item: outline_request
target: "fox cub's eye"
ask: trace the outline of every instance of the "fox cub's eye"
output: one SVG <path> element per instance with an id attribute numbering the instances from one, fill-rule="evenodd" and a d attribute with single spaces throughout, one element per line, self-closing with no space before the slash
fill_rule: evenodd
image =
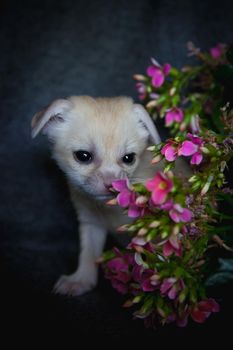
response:
<path id="1" fill-rule="evenodd" d="M 123 164 L 124 163 L 128 165 L 132 165 L 135 161 L 135 158 L 136 154 L 134 153 L 130 153 L 125 155 L 122 157 Z"/>
<path id="2" fill-rule="evenodd" d="M 89 164 L 92 161 L 93 157 L 91 153 L 87 151 L 83 150 L 79 150 L 74 152 L 73 153 L 74 157 L 76 161 L 83 163 Z"/>

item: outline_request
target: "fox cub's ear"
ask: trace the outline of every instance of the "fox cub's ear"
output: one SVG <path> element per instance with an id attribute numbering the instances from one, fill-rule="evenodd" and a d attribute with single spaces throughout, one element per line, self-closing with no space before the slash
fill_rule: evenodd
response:
<path id="1" fill-rule="evenodd" d="M 155 125 L 145 108 L 142 105 L 138 104 L 134 104 L 134 111 L 137 117 L 140 124 L 147 130 L 151 143 L 155 144 L 159 144 L 161 141 L 159 134 Z"/>
<path id="2" fill-rule="evenodd" d="M 72 108 L 72 103 L 69 101 L 65 99 L 58 99 L 53 102 L 47 107 L 40 111 L 35 114 L 31 122 L 32 133 L 31 131 L 32 138 L 36 137 L 38 133 L 42 131 L 43 134 L 47 134 L 49 136 L 53 133 L 53 129 L 60 124 L 64 122 L 67 116 L 67 112 Z"/>

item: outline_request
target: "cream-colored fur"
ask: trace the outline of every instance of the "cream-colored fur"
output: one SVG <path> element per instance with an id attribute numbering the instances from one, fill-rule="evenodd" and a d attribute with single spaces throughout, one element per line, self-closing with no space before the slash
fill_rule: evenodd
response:
<path id="1" fill-rule="evenodd" d="M 107 232 L 116 228 L 129 220 L 126 215 L 122 214 L 122 209 L 118 207 L 109 207 L 104 203 L 112 197 L 108 187 L 113 180 L 128 177 L 131 182 L 143 182 L 155 173 L 155 167 L 150 165 L 151 155 L 146 149 L 150 143 L 154 144 L 161 142 L 158 133 L 148 114 L 142 106 L 134 104 L 131 98 L 124 97 L 110 98 L 93 98 L 86 96 L 73 97 L 58 100 L 34 116 L 32 123 L 32 136 L 34 137 L 41 131 L 48 136 L 53 145 L 53 157 L 67 176 L 72 200 L 80 222 L 80 230 L 81 250 L 78 269 L 74 274 L 67 276 L 62 276 L 55 285 L 55 292 L 72 295 L 80 295 L 92 289 L 97 284 L 97 272 L 96 259 L 101 255 L 104 245 Z M 73 151 L 84 150 L 93 153 L 93 160 L 88 164 L 84 164 L 76 160 Z M 122 156 L 131 153 L 136 153 L 136 162 L 131 165 L 127 165 L 122 162 Z"/>

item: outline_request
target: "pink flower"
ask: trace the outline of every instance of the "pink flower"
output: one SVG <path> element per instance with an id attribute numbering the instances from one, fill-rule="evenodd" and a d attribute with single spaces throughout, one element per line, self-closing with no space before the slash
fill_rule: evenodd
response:
<path id="1" fill-rule="evenodd" d="M 152 269 L 145 269 L 143 266 L 135 264 L 135 265 L 132 271 L 132 276 L 133 280 L 140 284 L 142 291 L 147 292 L 153 291 L 158 287 L 159 283 L 160 285 L 159 278 L 155 279 L 157 271 Z M 152 277 L 153 275 L 153 279 Z"/>
<path id="2" fill-rule="evenodd" d="M 170 161 L 174 161 L 176 158 L 178 153 L 179 147 L 176 142 L 170 141 L 168 143 L 164 145 L 161 151 L 161 153 L 165 156 L 166 160 Z"/>
<path id="3" fill-rule="evenodd" d="M 157 88 L 163 85 L 165 78 L 169 73 L 171 69 L 171 68 L 170 64 L 167 63 L 163 65 L 163 67 L 160 66 L 158 62 L 153 59 L 152 60 L 152 65 L 147 68 L 147 75 L 152 78 L 152 85 L 156 88 Z"/>
<path id="4" fill-rule="evenodd" d="M 146 86 L 145 84 L 141 82 L 137 82 L 136 84 L 136 88 L 139 94 L 139 98 L 140 100 L 144 100 L 146 96 Z"/>
<path id="5" fill-rule="evenodd" d="M 166 258 L 167 257 L 173 254 L 173 252 L 176 256 L 180 256 L 182 255 L 182 251 L 181 246 L 179 239 L 177 235 L 171 234 L 173 235 L 170 235 L 169 239 L 164 243 L 163 248 L 163 254 Z"/>
<path id="6" fill-rule="evenodd" d="M 194 321 L 199 323 L 203 323 L 209 316 L 210 314 L 214 312 L 214 313 L 219 312 L 219 306 L 217 302 L 214 299 L 210 298 L 199 302 L 194 308 L 191 313 L 191 316 Z"/>
<path id="7" fill-rule="evenodd" d="M 178 144 L 177 142 L 170 140 L 169 140 L 167 144 L 164 145 L 161 151 L 161 154 L 165 156 L 166 160 L 171 162 L 175 160 L 177 156 L 192 156 L 191 160 L 191 164 L 194 164 L 199 165 L 201 162 L 203 158 L 201 147 L 203 146 L 204 142 L 201 138 L 197 136 L 190 133 L 188 133 L 187 136 L 190 140 L 186 140 L 181 143 L 183 144 Z"/>
<path id="8" fill-rule="evenodd" d="M 181 108 L 175 108 L 177 107 L 173 108 L 168 110 L 167 111 L 165 115 L 165 125 L 168 126 L 173 125 L 171 124 L 175 121 L 179 123 L 183 120 L 184 116 L 183 111 Z"/>
<path id="9" fill-rule="evenodd" d="M 164 203 L 167 197 L 168 193 L 172 190 L 173 186 L 173 182 L 163 173 L 161 172 L 157 172 L 157 173 L 153 179 L 147 181 L 146 183 L 146 187 L 152 194 L 151 198 L 152 202 L 156 205 Z"/>
<path id="10" fill-rule="evenodd" d="M 132 191 L 130 190 L 129 185 L 128 179 L 124 179 L 120 180 L 116 180 L 112 182 L 112 186 L 116 191 L 120 192 L 116 197 L 118 205 L 122 207 L 123 208 L 128 208 L 128 216 L 131 217 L 136 217 L 144 215 L 144 208 L 138 207 L 135 202 L 136 200 L 136 194 Z"/>
<path id="11" fill-rule="evenodd" d="M 169 299 L 173 300 L 177 298 L 178 292 L 179 292 L 184 289 L 185 286 L 183 280 L 181 279 L 177 280 L 177 278 L 171 277 L 169 278 L 165 278 L 162 283 L 160 289 L 160 293 L 163 295 L 167 295 Z"/>
<path id="12" fill-rule="evenodd" d="M 129 270 L 133 262 L 133 257 L 130 253 L 123 254 L 117 249 L 115 248 L 114 250 L 117 256 L 106 263 L 106 270 L 105 275 L 107 279 L 110 279 L 112 285 L 118 292 L 122 294 L 126 294 L 128 291 L 128 287 L 127 283 L 129 282 L 131 278 L 131 274 Z"/>
<path id="13" fill-rule="evenodd" d="M 188 222 L 192 220 L 193 214 L 190 210 L 186 208 L 182 208 L 180 204 L 174 204 L 172 208 L 169 212 L 169 215 L 172 220 L 177 223 L 182 222 Z"/>
<path id="14" fill-rule="evenodd" d="M 199 165 L 201 162 L 203 158 L 201 148 L 204 142 L 201 138 L 195 135 L 188 133 L 187 136 L 191 141 L 184 141 L 178 151 L 178 155 L 188 156 L 192 156 L 191 161 L 190 163 L 193 164 Z"/>
<path id="15" fill-rule="evenodd" d="M 227 47 L 223 44 L 220 43 L 218 44 L 214 47 L 213 46 L 210 50 L 210 53 L 212 57 L 213 58 L 217 60 L 218 59 L 222 56 L 225 51 L 225 47 Z"/>

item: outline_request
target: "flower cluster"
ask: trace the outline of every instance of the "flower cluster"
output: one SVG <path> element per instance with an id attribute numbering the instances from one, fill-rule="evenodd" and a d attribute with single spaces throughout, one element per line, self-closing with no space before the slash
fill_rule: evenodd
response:
<path id="1" fill-rule="evenodd" d="M 187 139 L 182 142 L 170 140 L 169 142 L 164 145 L 161 151 L 162 155 L 164 155 L 167 161 L 171 162 L 175 160 L 177 156 L 192 156 L 191 158 L 191 162 L 189 163 L 199 165 L 201 162 L 203 158 L 202 154 L 203 150 L 204 140 L 201 138 L 197 136 L 190 133 L 187 133 L 186 137 Z"/>
<path id="2" fill-rule="evenodd" d="M 220 236 L 222 227 L 220 225 L 216 234 L 216 224 L 230 217 L 218 210 L 217 202 L 221 197 L 232 203 L 232 191 L 226 187 L 226 176 L 225 171 L 230 160 L 233 156 L 233 112 L 227 105 L 217 111 L 215 122 L 206 119 L 209 112 L 212 116 L 213 111 L 223 98 L 223 88 L 216 80 L 218 65 L 226 65 L 226 45 L 219 44 L 207 53 L 203 53 L 189 42 L 190 55 L 196 55 L 203 63 L 197 67 L 186 67 L 179 71 L 167 63 L 162 66 L 153 59 L 147 70 L 147 76 L 136 75 L 139 98 L 144 101 L 152 116 L 156 114 L 165 119 L 165 124 L 174 136 L 158 145 L 151 146 L 148 150 L 153 153 L 152 165 L 163 160 L 163 171 L 157 171 L 152 179 L 148 179 L 145 183 L 130 183 L 128 178 L 114 181 L 112 187 L 116 197 L 107 204 L 119 205 L 132 220 L 132 222 L 119 228 L 118 232 L 127 232 L 131 237 L 131 242 L 123 249 L 116 248 L 103 254 L 102 259 L 106 277 L 117 291 L 127 297 L 124 307 L 133 307 L 135 318 L 143 319 L 146 326 L 152 326 L 159 322 L 163 324 L 173 322 L 182 327 L 186 325 L 189 319 L 202 324 L 211 314 L 219 311 L 219 304 L 212 298 L 208 297 L 205 282 L 207 278 L 210 259 L 208 255 L 211 248 L 217 244 L 229 251 L 233 251 Z M 190 168 L 190 175 L 175 175 L 173 169 L 179 156 L 189 160 Z M 194 91 L 194 81 L 198 89 L 198 93 Z M 191 87 L 190 91 L 186 90 L 189 82 Z M 215 86 L 219 86 L 217 96 Z"/>
<path id="3" fill-rule="evenodd" d="M 227 63 L 226 52 L 227 46 L 221 43 L 212 48 L 207 53 L 203 53 L 191 43 L 188 43 L 189 55 L 195 55 L 202 63 L 195 67 L 186 66 L 179 70 L 167 63 L 162 66 L 153 58 L 151 60 L 152 64 L 147 68 L 146 75 L 137 74 L 133 77 L 137 80 L 136 87 L 139 93 L 139 99 L 144 102 L 149 111 L 153 117 L 165 118 L 165 126 L 169 128 L 172 134 L 177 136 L 184 134 L 188 131 L 194 134 L 199 133 L 200 129 L 200 121 L 209 126 L 215 131 L 219 131 L 221 124 L 219 118 L 216 114 L 223 97 L 224 91 L 223 86 L 216 84 L 216 76 L 221 79 L 221 74 L 232 74 L 232 68 Z M 187 92 L 187 85 L 190 85 L 191 89 Z M 212 118 L 216 119 L 212 122 Z"/>

